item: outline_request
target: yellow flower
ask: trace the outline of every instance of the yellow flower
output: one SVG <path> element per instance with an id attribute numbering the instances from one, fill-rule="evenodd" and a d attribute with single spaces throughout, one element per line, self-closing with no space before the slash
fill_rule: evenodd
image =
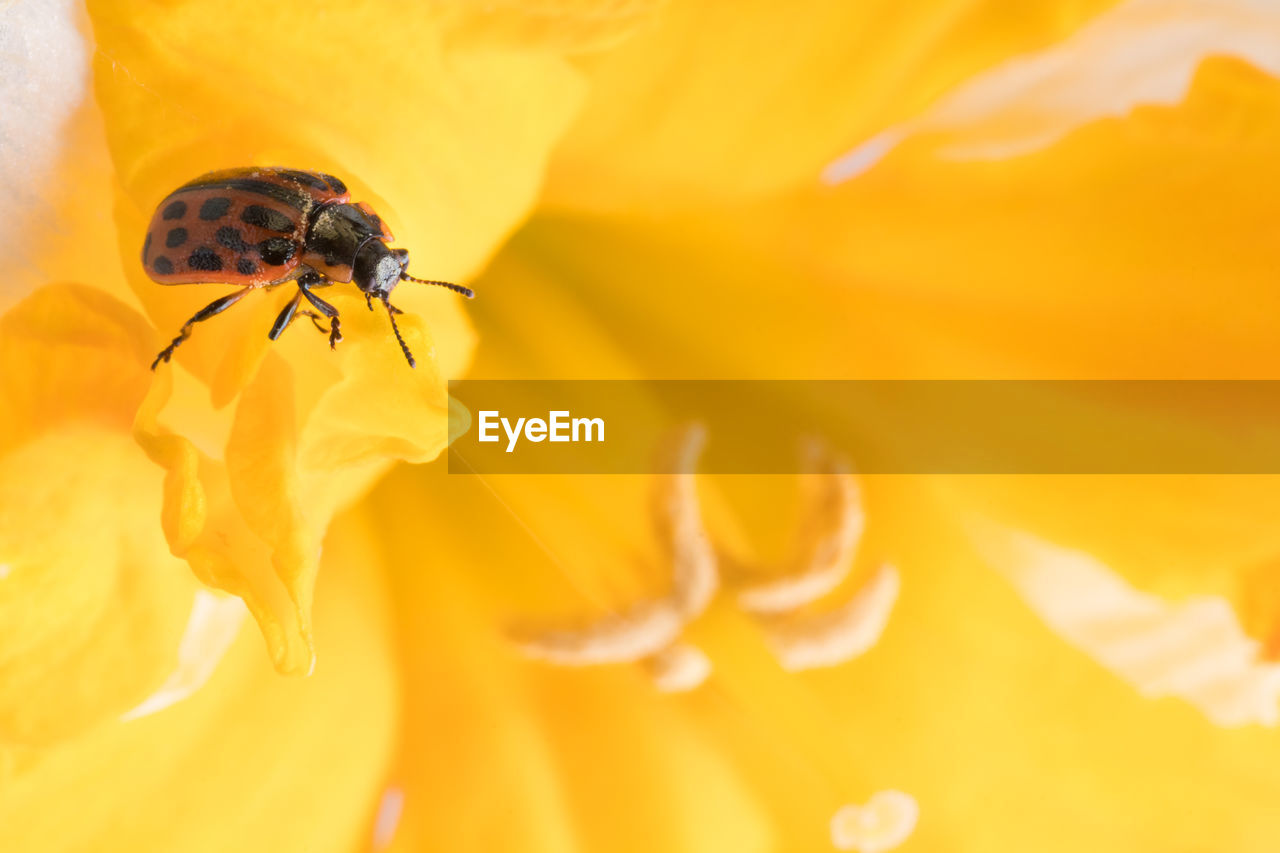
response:
<path id="1" fill-rule="evenodd" d="M 1277 647 L 1271 479 L 854 478 L 837 450 L 819 445 L 799 489 L 777 478 L 459 476 L 437 461 L 448 442 L 446 378 L 1269 377 L 1274 372 L 1267 228 L 1280 84 L 1241 57 L 1275 73 L 1276 15 L 1249 3 L 1054 3 L 1016 12 L 990 3 L 934 4 L 906 13 L 893 4 L 610 2 L 212 4 L 91 0 L 93 99 L 57 98 L 67 123 L 29 128 L 64 142 L 21 150 L 47 166 L 34 203 L 57 214 L 23 220 L 26 258 L 6 284 L 0 361 L 0 850 L 905 850 L 1270 849 L 1279 827 L 1267 803 L 1280 783 L 1272 739 L 1280 680 L 1254 641 Z M 222 289 L 156 287 L 135 262 L 150 211 L 173 186 L 213 168 L 255 163 L 337 173 L 388 219 L 423 277 L 479 280 L 473 306 L 428 288 L 397 290 L 418 370 L 408 371 L 384 324 L 352 291 L 334 295 L 348 337 L 333 354 L 304 327 L 269 346 L 264 333 L 288 293 L 264 294 L 199 327 L 168 368 L 146 370 L 164 339 Z M 39 62 L 28 0 L 0 12 L 0 32 Z M 690 471 L 700 436 L 685 432 L 671 449 Z M 1126 74 L 1129 46 L 1142 45 L 1143 74 Z M 70 9 L 41 23 L 66 40 Z"/>
<path id="2" fill-rule="evenodd" d="M 860 662 L 800 677 L 779 674 L 764 631 L 726 601 L 683 634 L 712 662 L 708 681 L 690 696 L 649 707 L 643 687 L 611 684 L 605 670 L 569 670 L 591 692 L 564 697 L 562 674 L 505 693 L 503 723 L 518 727 L 537 708 L 554 745 L 533 756 L 477 738 L 465 756 L 527 783 L 517 800 L 527 802 L 562 762 L 573 762 L 566 800 L 593 806 L 584 848 L 615 849 L 655 824 L 671 831 L 667 746 L 680 752 L 707 806 L 662 844 L 824 849 L 828 820 L 888 789 L 909 793 L 919 805 L 919 823 L 905 849 L 1167 849 L 1190 845 L 1265 850 L 1276 829 L 1267 811 L 1249 807 L 1276 790 L 1268 725 L 1275 725 L 1277 673 L 1241 629 L 1264 639 L 1273 538 L 1273 478 L 962 478 L 949 481 L 865 477 L 868 542 L 845 583 L 823 603 L 829 613 L 873 580 L 877 558 L 892 556 L 903 586 L 880 643 Z M 1272 218 L 1269 183 L 1276 81 L 1238 61 L 1216 59 L 1201 65 L 1184 100 L 1076 129 L 1010 121 L 1031 102 L 1014 100 L 988 122 L 906 140 L 865 177 L 825 188 L 815 178 L 858 138 L 809 163 L 809 184 L 764 188 L 741 162 L 758 150 L 750 121 L 682 125 L 717 139 L 722 157 L 698 159 L 697 138 L 664 148 L 669 126 L 641 127 L 643 112 L 616 134 L 574 132 L 553 163 L 549 209 L 518 234 L 478 283 L 492 297 L 474 306 L 481 345 L 472 377 L 1187 378 L 1273 375 L 1267 306 L 1274 302 L 1266 244 L 1252 235 Z M 484 543 L 492 563 L 514 567 L 498 580 L 460 578 L 479 600 L 503 598 L 493 617 L 521 612 L 576 640 L 674 585 L 657 560 L 618 564 L 650 538 L 642 489 L 504 477 L 473 487 L 476 501 L 516 517 Z M 704 505 L 723 490 L 743 503 L 739 522 L 768 548 L 788 507 L 785 487 L 703 482 Z M 683 97 L 702 83 L 690 57 L 677 95 L 659 65 L 647 91 L 629 74 L 625 99 L 591 101 L 588 118 L 645 98 Z M 678 43 L 694 55 L 706 43 L 671 31 L 635 39 L 601 61 L 606 75 Z M 939 153 L 985 136 L 1040 140 L 1018 158 Z M 418 667 L 447 682 L 435 650 L 463 644 L 439 626 Z M 644 736 L 675 707 L 695 731 L 684 740 Z M 588 764 L 626 775 L 626 798 L 597 791 Z M 385 504 L 407 502 L 409 471 L 378 491 Z M 1160 67 L 1175 84 L 1211 46 Z M 1102 33 L 1136 35 L 1130 11 Z M 460 530 L 452 553 L 474 552 L 478 543 Z M 425 506 L 442 486 L 417 474 Z M 694 834 L 714 824 L 725 834 L 708 843 Z M 1076 46 L 1093 60 L 1096 30 Z M 546 334 L 546 329 L 576 328 L 575 340 Z M 508 825 L 493 831 L 503 841 L 520 831 Z"/>

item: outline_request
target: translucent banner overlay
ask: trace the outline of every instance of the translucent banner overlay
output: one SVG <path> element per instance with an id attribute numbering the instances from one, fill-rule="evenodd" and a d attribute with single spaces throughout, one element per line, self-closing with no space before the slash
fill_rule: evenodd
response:
<path id="1" fill-rule="evenodd" d="M 856 471 L 873 474 L 1280 474 L 1280 381 L 463 381 L 451 382 L 451 434 L 461 433 L 450 448 L 449 471 L 456 474 L 675 474 L 676 458 L 660 451 L 673 435 L 696 424 L 706 443 L 696 469 L 708 474 L 790 474 L 806 470 L 804 447 L 816 441 L 845 457 Z"/>

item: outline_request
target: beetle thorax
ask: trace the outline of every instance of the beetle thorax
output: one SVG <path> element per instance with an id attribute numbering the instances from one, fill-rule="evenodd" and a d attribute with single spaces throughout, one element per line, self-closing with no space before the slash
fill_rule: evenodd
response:
<path id="1" fill-rule="evenodd" d="M 362 291 L 370 292 L 366 284 L 372 285 L 375 280 L 367 277 L 360 279 L 354 276 L 357 258 L 368 245 L 375 244 L 385 254 L 389 252 L 383 242 L 380 228 L 365 212 L 350 204 L 331 204 L 323 207 L 313 214 L 306 236 L 304 262 L 334 281 L 340 282 L 355 281 Z M 364 260 L 363 266 L 369 271 L 371 256 Z"/>

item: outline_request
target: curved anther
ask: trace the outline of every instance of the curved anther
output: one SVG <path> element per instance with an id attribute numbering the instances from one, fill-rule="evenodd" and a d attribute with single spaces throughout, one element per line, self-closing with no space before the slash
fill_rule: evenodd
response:
<path id="1" fill-rule="evenodd" d="M 880 637 L 888 621 L 899 592 L 900 580 L 897 570 L 889 565 L 882 565 L 848 602 L 835 610 L 817 614 L 797 614 L 765 617 L 761 620 L 768 643 L 784 669 L 795 671 L 836 665 L 851 660 L 872 648 Z"/>
<path id="2" fill-rule="evenodd" d="M 692 472 L 704 441 L 704 430 L 697 426 L 683 428 L 664 446 L 657 470 L 682 472 L 658 476 L 653 490 L 652 509 L 656 532 L 670 567 L 673 584 L 668 595 L 640 604 L 623 614 L 610 616 L 580 629 L 560 629 L 531 632 L 513 638 L 519 650 L 527 656 L 562 665 L 577 666 L 640 661 L 659 654 L 674 643 L 687 623 L 705 610 L 719 587 L 715 554 L 703 525 Z"/>
<path id="3" fill-rule="evenodd" d="M 852 567 L 865 525 L 861 491 L 846 461 L 830 452 L 818 440 L 810 440 L 804 449 L 806 471 L 802 488 L 802 524 L 794 540 L 791 557 L 782 571 L 767 571 L 762 567 L 738 568 L 738 601 L 745 610 L 758 614 L 785 613 L 812 603 L 836 589 L 845 579 Z M 747 580 L 766 574 L 768 580 Z"/>
<path id="4" fill-rule="evenodd" d="M 692 424 L 675 431 L 660 451 L 656 470 L 679 471 L 675 474 L 660 475 L 653 491 L 651 505 L 656 532 L 671 567 L 673 583 L 671 599 L 685 620 L 693 619 L 704 611 L 716 594 L 719 584 L 716 555 L 702 520 L 694 472 L 705 441 L 705 430 L 700 424 Z"/>
<path id="5" fill-rule="evenodd" d="M 685 623 L 670 601 L 654 601 L 637 606 L 625 614 L 607 617 L 583 628 L 546 630 L 513 637 L 517 649 L 528 657 L 564 666 L 585 666 L 638 661 L 657 653 L 675 641 Z"/>

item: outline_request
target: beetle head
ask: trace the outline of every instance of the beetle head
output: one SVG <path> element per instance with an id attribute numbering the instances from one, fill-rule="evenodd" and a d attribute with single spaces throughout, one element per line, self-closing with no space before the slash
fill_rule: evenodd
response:
<path id="1" fill-rule="evenodd" d="M 419 279 L 408 274 L 409 252 L 404 249 L 391 249 L 379 240 L 369 240 L 357 252 L 353 266 L 353 280 L 362 291 L 372 297 L 386 301 L 397 284 L 402 280 L 448 288 L 469 298 L 474 298 L 474 292 L 469 288 L 450 282 Z"/>
<path id="2" fill-rule="evenodd" d="M 391 292 L 401 279 L 408 252 L 390 249 L 381 240 L 372 239 L 366 241 L 356 253 L 352 267 L 352 279 L 362 292 L 372 297 L 385 301 L 389 298 Z M 406 255 L 403 261 L 398 252 Z"/>
<path id="3" fill-rule="evenodd" d="M 389 248 L 382 240 L 370 239 L 365 242 L 356 253 L 352 269 L 352 279 L 369 299 L 378 298 L 385 306 L 396 338 L 410 366 L 415 366 L 415 361 L 396 323 L 395 315 L 401 312 L 390 303 L 390 293 L 401 280 L 405 280 L 446 287 L 471 298 L 475 295 L 470 289 L 453 283 L 418 279 L 411 276 L 406 271 L 409 259 L 407 250 Z M 368 304 L 372 310 L 372 301 Z"/>

